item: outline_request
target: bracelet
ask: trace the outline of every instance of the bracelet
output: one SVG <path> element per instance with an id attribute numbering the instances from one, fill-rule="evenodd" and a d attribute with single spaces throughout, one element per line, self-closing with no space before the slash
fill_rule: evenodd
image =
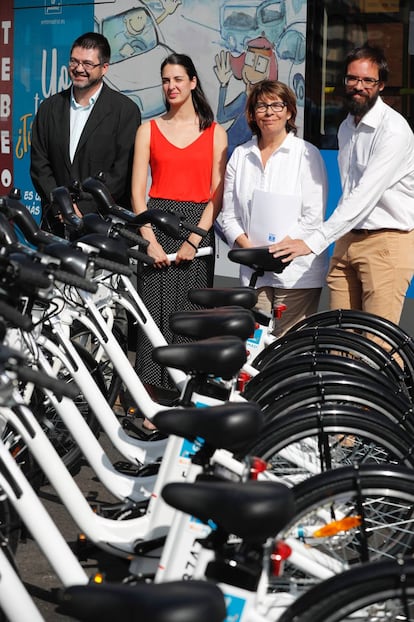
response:
<path id="1" fill-rule="evenodd" d="M 198 251 L 198 247 L 188 239 L 184 240 L 197 252 Z"/>

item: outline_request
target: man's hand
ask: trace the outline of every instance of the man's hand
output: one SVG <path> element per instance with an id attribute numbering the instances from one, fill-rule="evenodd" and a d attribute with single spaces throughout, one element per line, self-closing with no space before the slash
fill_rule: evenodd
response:
<path id="1" fill-rule="evenodd" d="M 311 250 L 303 240 L 299 239 L 292 239 L 288 236 L 281 241 L 275 244 L 269 245 L 269 252 L 271 252 L 275 258 L 285 256 L 281 263 L 285 263 L 291 261 L 297 257 L 311 254 L 313 252 Z"/>

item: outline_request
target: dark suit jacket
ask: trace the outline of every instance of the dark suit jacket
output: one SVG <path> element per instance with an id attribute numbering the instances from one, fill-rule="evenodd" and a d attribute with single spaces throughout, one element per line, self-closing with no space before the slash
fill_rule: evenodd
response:
<path id="1" fill-rule="evenodd" d="M 83 130 L 72 164 L 69 157 L 70 108 L 71 88 L 56 94 L 43 101 L 39 108 L 32 126 L 31 149 L 31 165 L 30 172 L 34 186 L 41 197 L 44 211 L 49 205 L 51 191 L 58 186 L 68 186 L 75 180 L 82 182 L 87 177 L 95 175 L 101 171 L 105 173 L 105 183 L 118 204 L 129 207 L 132 162 L 135 134 L 141 120 L 140 110 L 128 97 L 110 88 L 105 83 Z M 84 195 L 78 204 L 83 213 L 96 212 L 96 205 L 90 195 Z"/>

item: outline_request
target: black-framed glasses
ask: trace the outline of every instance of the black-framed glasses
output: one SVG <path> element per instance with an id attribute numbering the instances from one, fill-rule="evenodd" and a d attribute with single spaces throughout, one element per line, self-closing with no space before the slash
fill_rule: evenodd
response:
<path id="1" fill-rule="evenodd" d="M 366 88 L 371 88 L 378 84 L 380 81 L 379 79 L 371 78 L 372 77 L 361 78 L 351 75 L 346 75 L 344 78 L 344 82 L 346 86 L 351 86 L 349 87 L 356 86 L 361 81 L 362 86 Z"/>
<path id="2" fill-rule="evenodd" d="M 80 64 L 85 70 L 91 70 L 103 64 L 104 63 L 96 63 L 96 64 L 90 61 L 84 61 L 78 60 L 72 57 L 69 60 L 69 66 L 72 70 L 73 69 L 77 68 Z"/>
<path id="3" fill-rule="evenodd" d="M 280 112 L 288 105 L 284 102 L 275 101 L 277 102 L 272 102 L 268 104 L 267 104 L 263 102 L 258 102 L 255 106 L 255 111 L 261 113 L 265 114 L 269 108 L 272 112 Z"/>

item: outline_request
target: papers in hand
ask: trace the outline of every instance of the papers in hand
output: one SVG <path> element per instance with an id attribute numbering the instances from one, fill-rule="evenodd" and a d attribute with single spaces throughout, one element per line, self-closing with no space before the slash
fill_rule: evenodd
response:
<path id="1" fill-rule="evenodd" d="M 301 211 L 301 197 L 296 195 L 286 195 L 262 191 L 256 189 L 253 193 L 248 236 L 254 246 L 269 245 L 279 241 L 284 238 L 297 223 L 300 217 Z"/>

